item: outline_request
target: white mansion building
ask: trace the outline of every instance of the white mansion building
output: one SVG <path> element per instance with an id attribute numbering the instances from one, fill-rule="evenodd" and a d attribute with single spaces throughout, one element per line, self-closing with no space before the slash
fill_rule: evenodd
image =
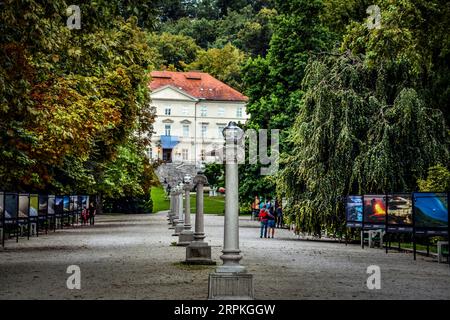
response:
<path id="1" fill-rule="evenodd" d="M 247 99 L 244 95 L 208 74 L 201 72 L 181 72 L 155 71 L 151 73 L 152 79 L 150 84 L 152 104 L 156 109 L 156 117 L 154 125 L 154 134 L 152 138 L 152 144 L 149 154 L 152 161 L 159 159 L 169 163 L 174 163 L 194 165 L 200 162 L 208 162 L 214 160 L 211 151 L 218 149 L 223 145 L 222 129 L 231 121 L 244 123 L 248 118 L 245 108 Z"/>

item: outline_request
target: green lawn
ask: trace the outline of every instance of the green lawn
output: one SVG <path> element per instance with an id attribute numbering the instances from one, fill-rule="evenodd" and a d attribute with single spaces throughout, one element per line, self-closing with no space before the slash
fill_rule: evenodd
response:
<path id="1" fill-rule="evenodd" d="M 151 192 L 151 197 L 153 201 L 153 212 L 155 213 L 161 211 L 168 210 L 170 205 L 169 201 L 170 200 L 165 198 L 165 193 L 163 188 L 161 187 L 152 187 Z"/>
<path id="2" fill-rule="evenodd" d="M 206 193 L 204 196 L 204 214 L 224 214 L 224 204 L 225 200 L 224 196 L 210 197 Z M 153 202 L 153 212 L 168 210 L 170 205 L 169 198 L 165 197 L 164 189 L 161 187 L 152 187 L 151 194 Z M 191 193 L 190 200 L 191 212 L 194 213 L 196 212 L 196 200 L 195 193 Z"/>

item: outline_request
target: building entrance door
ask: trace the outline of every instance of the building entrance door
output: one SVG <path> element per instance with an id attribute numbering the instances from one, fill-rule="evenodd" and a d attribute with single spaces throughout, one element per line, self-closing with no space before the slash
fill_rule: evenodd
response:
<path id="1" fill-rule="evenodd" d="M 163 149 L 163 161 L 170 162 L 172 162 L 172 149 Z"/>

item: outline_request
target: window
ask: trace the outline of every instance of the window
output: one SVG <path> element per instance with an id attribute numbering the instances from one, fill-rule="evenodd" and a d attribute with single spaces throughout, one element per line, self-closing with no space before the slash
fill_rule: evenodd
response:
<path id="1" fill-rule="evenodd" d="M 241 118 L 242 118 L 243 114 L 243 109 L 242 107 L 238 107 L 236 111 L 236 117 Z"/>
<path id="2" fill-rule="evenodd" d="M 183 106 L 182 109 L 182 114 L 184 115 L 188 115 L 188 110 L 187 106 Z"/>
<path id="3" fill-rule="evenodd" d="M 207 107 L 205 106 L 201 106 L 200 112 L 201 110 L 201 115 L 202 117 L 206 117 L 207 115 Z"/>
<path id="4" fill-rule="evenodd" d="M 185 124 L 183 126 L 183 137 L 187 137 L 185 138 L 189 137 L 189 125 Z"/>
<path id="5" fill-rule="evenodd" d="M 153 157 L 153 152 L 152 148 L 149 148 L 148 153 L 149 159 L 152 159 Z"/>
<path id="6" fill-rule="evenodd" d="M 225 112 L 225 111 L 224 107 L 219 107 L 218 110 L 218 116 L 224 116 Z"/>
<path id="7" fill-rule="evenodd" d="M 170 136 L 171 134 L 171 125 L 166 124 L 165 127 L 165 134 L 166 136 Z"/>
<path id="8" fill-rule="evenodd" d="M 171 108 L 170 107 L 166 107 L 165 110 L 165 115 L 170 116 L 171 114 Z"/>
<path id="9" fill-rule="evenodd" d="M 201 134 L 202 138 L 205 138 L 207 134 L 208 126 L 207 124 L 202 124 L 201 130 Z"/>
<path id="10" fill-rule="evenodd" d="M 182 159 L 183 161 L 187 161 L 188 159 L 188 149 L 182 149 Z"/>

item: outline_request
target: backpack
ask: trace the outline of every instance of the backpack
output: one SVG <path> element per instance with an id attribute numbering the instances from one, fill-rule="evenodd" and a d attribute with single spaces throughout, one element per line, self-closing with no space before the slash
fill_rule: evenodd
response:
<path id="1" fill-rule="evenodd" d="M 266 210 L 262 209 L 259 214 L 258 216 L 260 221 L 268 220 L 268 214 Z"/>

